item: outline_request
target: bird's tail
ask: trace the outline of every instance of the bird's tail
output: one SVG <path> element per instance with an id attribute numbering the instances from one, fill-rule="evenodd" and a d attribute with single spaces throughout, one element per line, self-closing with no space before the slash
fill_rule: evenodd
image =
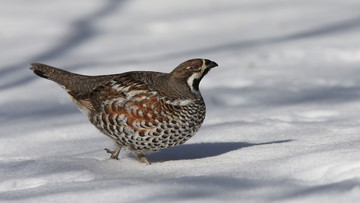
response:
<path id="1" fill-rule="evenodd" d="M 86 76 L 73 73 L 50 66 L 44 64 L 38 63 L 32 63 L 30 69 L 37 75 L 43 78 L 54 81 L 60 85 L 64 88 L 68 88 L 69 87 L 75 89 L 80 80 L 84 79 Z"/>
<path id="2" fill-rule="evenodd" d="M 81 75 L 80 75 L 63 70 L 50 66 L 44 64 L 36 63 L 32 63 L 30 69 L 37 75 L 43 78 L 51 80 L 61 85 L 66 87 L 67 86 L 73 81 L 73 78 L 77 77 L 81 77 Z"/>

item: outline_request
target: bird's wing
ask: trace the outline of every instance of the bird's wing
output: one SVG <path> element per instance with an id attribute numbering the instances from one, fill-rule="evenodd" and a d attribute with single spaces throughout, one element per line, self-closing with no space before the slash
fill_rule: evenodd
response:
<path id="1" fill-rule="evenodd" d="M 94 89 L 86 95 L 84 95 L 91 103 L 94 109 L 98 112 L 102 111 L 104 108 L 102 107 L 111 101 L 120 100 L 125 100 L 129 98 L 137 93 L 142 92 L 149 92 L 150 90 L 148 85 L 143 81 L 135 77 L 137 74 L 130 72 L 128 73 L 122 74 L 100 84 L 96 85 Z"/>
<path id="2" fill-rule="evenodd" d="M 84 94 L 72 95 L 74 100 L 90 110 L 106 115 L 110 122 L 118 122 L 119 118 L 115 116 L 123 116 L 123 122 L 127 122 L 126 125 L 143 134 L 147 131 L 155 128 L 159 122 L 162 122 L 164 118 L 161 114 L 162 108 L 164 108 L 164 100 L 159 97 L 158 92 L 151 89 L 147 83 L 142 79 L 145 77 L 134 77 L 132 73 L 126 73 L 105 82 L 98 84 L 91 92 Z"/>
<path id="3" fill-rule="evenodd" d="M 117 78 L 102 86 L 94 90 L 91 100 L 93 104 L 97 108 L 101 108 L 105 115 L 109 115 L 107 119 L 112 120 L 122 126 L 121 122 L 126 122 L 125 126 L 127 126 L 131 128 L 142 136 L 147 135 L 149 131 L 153 131 L 164 119 L 163 114 L 162 116 L 163 101 L 159 96 L 157 91 L 151 89 L 147 83 L 134 77 L 131 75 L 127 75 Z M 115 118 L 120 115 L 123 118 Z M 145 77 L 141 77 L 142 80 Z"/>

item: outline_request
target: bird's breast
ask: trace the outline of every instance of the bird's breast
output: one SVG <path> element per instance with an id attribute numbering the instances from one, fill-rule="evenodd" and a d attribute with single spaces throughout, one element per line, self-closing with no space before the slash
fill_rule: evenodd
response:
<path id="1" fill-rule="evenodd" d="M 90 118 L 91 122 L 107 135 L 125 146 L 130 146 L 132 150 L 136 150 L 145 152 L 150 151 L 157 151 L 160 149 L 182 144 L 193 136 L 199 129 L 205 117 L 206 110 L 204 101 L 202 99 L 170 99 L 160 96 L 155 92 L 138 91 L 137 93 L 127 94 L 127 97 L 121 97 L 114 99 L 104 101 L 102 108 L 102 112 L 96 113 Z"/>

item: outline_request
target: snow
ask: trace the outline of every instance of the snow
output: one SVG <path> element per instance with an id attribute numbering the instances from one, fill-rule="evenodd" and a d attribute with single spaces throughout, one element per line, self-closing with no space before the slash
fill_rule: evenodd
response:
<path id="1" fill-rule="evenodd" d="M 284 1 L 280 0 L 232 1 L 209 0 L 189 1 L 142 0 L 126 1 L 111 0 L 71 1 L 18 0 L 2 2 L 0 9 L 0 101 L 0 201 L 27 202 L 224 202 L 359 202 L 360 198 L 360 88 L 359 64 L 360 60 L 360 3 L 356 0 L 335 1 L 307 0 Z M 112 141 L 95 129 L 77 109 L 65 91 L 55 84 L 35 76 L 28 68 L 31 62 L 40 62 L 88 75 L 118 73 L 133 70 L 150 70 L 168 72 L 181 62 L 196 57 L 208 58 L 220 64 L 202 80 L 200 87 L 207 104 L 207 116 L 203 126 L 197 134 L 185 144 L 148 155 L 152 165 L 148 166 L 138 162 L 134 156 L 125 151 L 121 152 L 119 161 L 110 160 L 103 149 L 113 147 Z"/>

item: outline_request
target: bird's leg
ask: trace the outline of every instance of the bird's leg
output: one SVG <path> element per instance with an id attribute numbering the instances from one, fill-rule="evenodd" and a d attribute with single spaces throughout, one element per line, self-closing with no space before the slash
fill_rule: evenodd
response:
<path id="1" fill-rule="evenodd" d="M 141 163 L 146 163 L 144 164 L 149 165 L 152 164 L 148 161 L 143 153 L 135 153 L 135 154 L 137 158 Z"/>
<path id="2" fill-rule="evenodd" d="M 113 151 L 106 148 L 105 149 L 106 152 L 111 154 L 110 159 L 117 159 L 118 161 L 118 157 L 122 147 L 121 145 L 116 144 L 116 149 Z"/>

